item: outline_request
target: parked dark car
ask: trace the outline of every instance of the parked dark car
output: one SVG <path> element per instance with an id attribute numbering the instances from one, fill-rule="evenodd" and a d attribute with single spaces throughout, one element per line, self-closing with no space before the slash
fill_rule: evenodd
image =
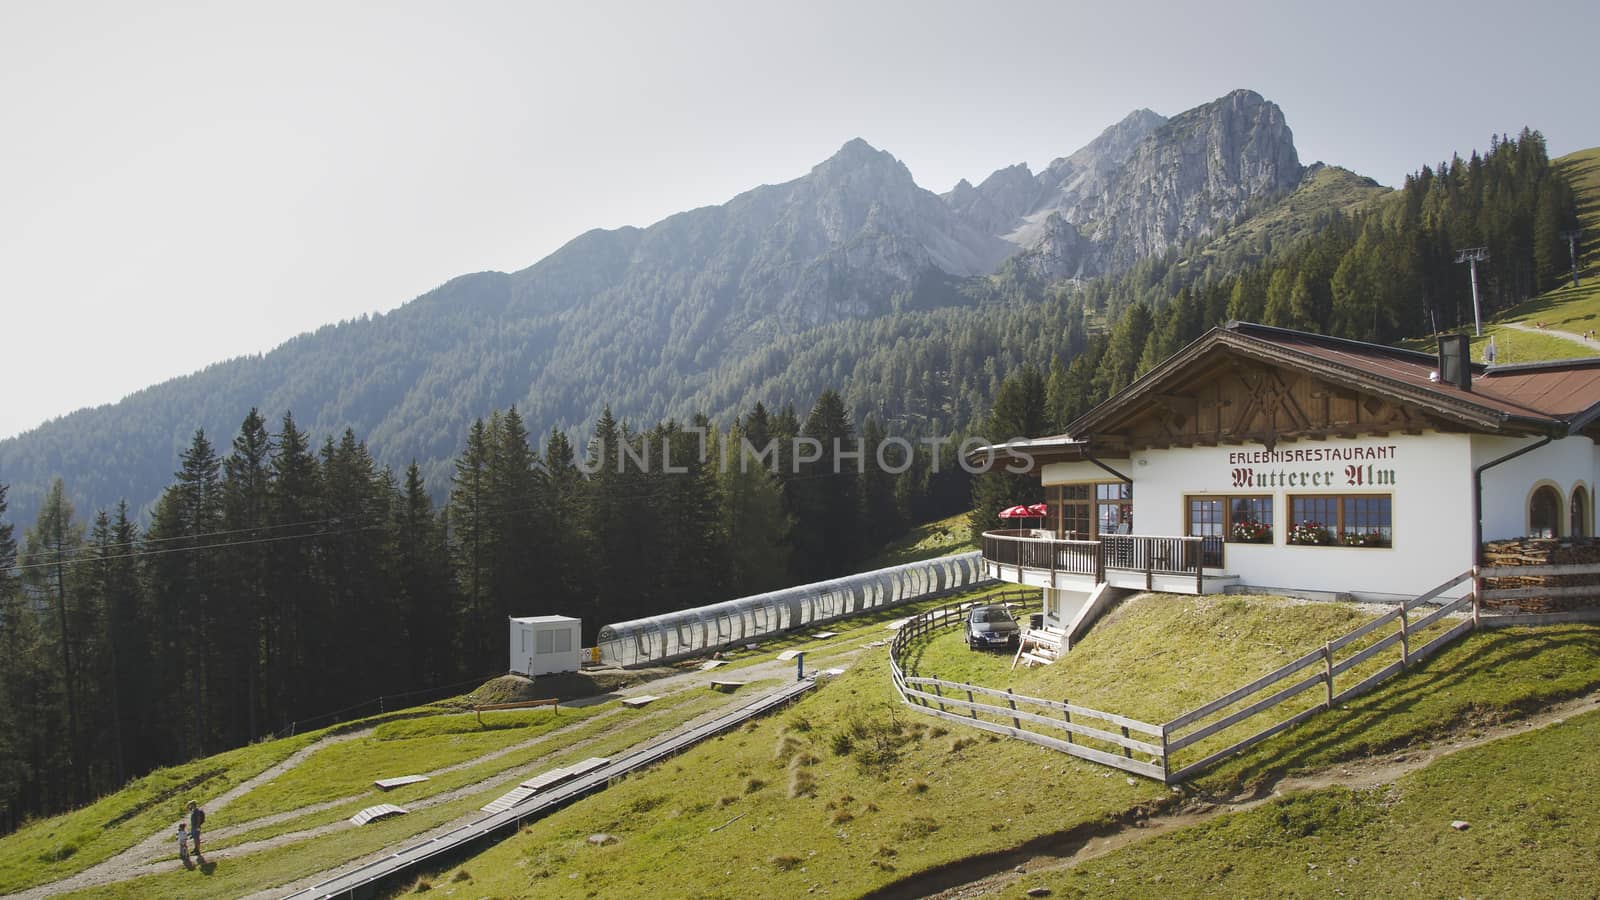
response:
<path id="1" fill-rule="evenodd" d="M 1002 606 L 975 607 L 969 614 L 965 630 L 965 636 L 968 647 L 973 650 L 990 647 L 1004 647 L 1015 649 L 1019 645 L 1021 629 L 1014 617 Z"/>

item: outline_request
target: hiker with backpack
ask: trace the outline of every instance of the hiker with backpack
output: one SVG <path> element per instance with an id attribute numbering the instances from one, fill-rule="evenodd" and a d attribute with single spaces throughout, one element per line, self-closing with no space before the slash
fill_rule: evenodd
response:
<path id="1" fill-rule="evenodd" d="M 189 835 L 192 842 L 194 855 L 198 857 L 201 851 L 201 829 L 205 819 L 205 811 L 198 806 L 196 802 L 191 800 L 187 805 L 189 816 Z"/>

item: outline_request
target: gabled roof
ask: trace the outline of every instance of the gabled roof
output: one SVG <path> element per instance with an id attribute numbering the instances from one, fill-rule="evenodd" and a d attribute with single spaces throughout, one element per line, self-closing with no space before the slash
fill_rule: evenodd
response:
<path id="1" fill-rule="evenodd" d="M 1206 358 L 1226 352 L 1309 372 L 1326 381 L 1387 399 L 1428 409 L 1430 413 L 1474 430 L 1496 433 L 1567 433 L 1574 418 L 1600 403 L 1600 360 L 1572 361 L 1562 367 L 1587 373 L 1577 379 L 1589 390 L 1549 390 L 1557 380 L 1573 380 L 1562 374 L 1530 373 L 1531 382 L 1511 376 L 1502 377 L 1492 368 L 1473 363 L 1472 391 L 1437 381 L 1437 356 L 1426 353 L 1250 323 L 1234 322 L 1206 333 L 1129 386 L 1068 425 L 1070 435 L 1091 436 L 1118 413 Z M 1537 367 L 1516 367 L 1520 372 Z"/>
<path id="2" fill-rule="evenodd" d="M 1118 393 L 1070 423 L 1068 433 L 1028 442 L 1026 449 L 1035 456 L 1084 457 L 1098 436 L 1113 434 L 1150 402 L 1179 389 L 1189 380 L 1230 356 L 1304 372 L 1330 384 L 1425 411 L 1430 417 L 1479 433 L 1567 436 L 1600 419 L 1600 358 L 1505 366 L 1471 365 L 1470 391 L 1438 380 L 1438 357 L 1434 354 L 1250 323 L 1234 322 L 1212 329 Z"/>

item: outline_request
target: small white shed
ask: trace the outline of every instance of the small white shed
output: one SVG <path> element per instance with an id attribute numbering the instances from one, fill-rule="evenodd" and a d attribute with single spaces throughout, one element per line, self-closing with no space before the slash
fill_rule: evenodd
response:
<path id="1" fill-rule="evenodd" d="M 581 619 L 551 615 L 551 616 L 509 617 L 510 672 L 531 677 L 547 674 L 579 671 L 581 650 Z"/>

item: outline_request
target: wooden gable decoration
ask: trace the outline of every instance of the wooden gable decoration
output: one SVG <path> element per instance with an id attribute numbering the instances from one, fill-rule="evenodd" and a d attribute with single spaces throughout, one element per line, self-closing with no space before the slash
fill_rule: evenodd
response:
<path id="1" fill-rule="evenodd" d="M 1173 372 L 1095 427 L 1094 444 L 1105 448 L 1129 451 L 1138 449 L 1252 443 L 1271 448 L 1282 439 L 1383 436 L 1395 432 L 1414 434 L 1430 429 L 1456 431 L 1460 427 L 1429 414 L 1422 408 L 1331 384 L 1309 372 L 1286 366 L 1243 358 L 1224 351 L 1207 355 L 1185 371 Z"/>

